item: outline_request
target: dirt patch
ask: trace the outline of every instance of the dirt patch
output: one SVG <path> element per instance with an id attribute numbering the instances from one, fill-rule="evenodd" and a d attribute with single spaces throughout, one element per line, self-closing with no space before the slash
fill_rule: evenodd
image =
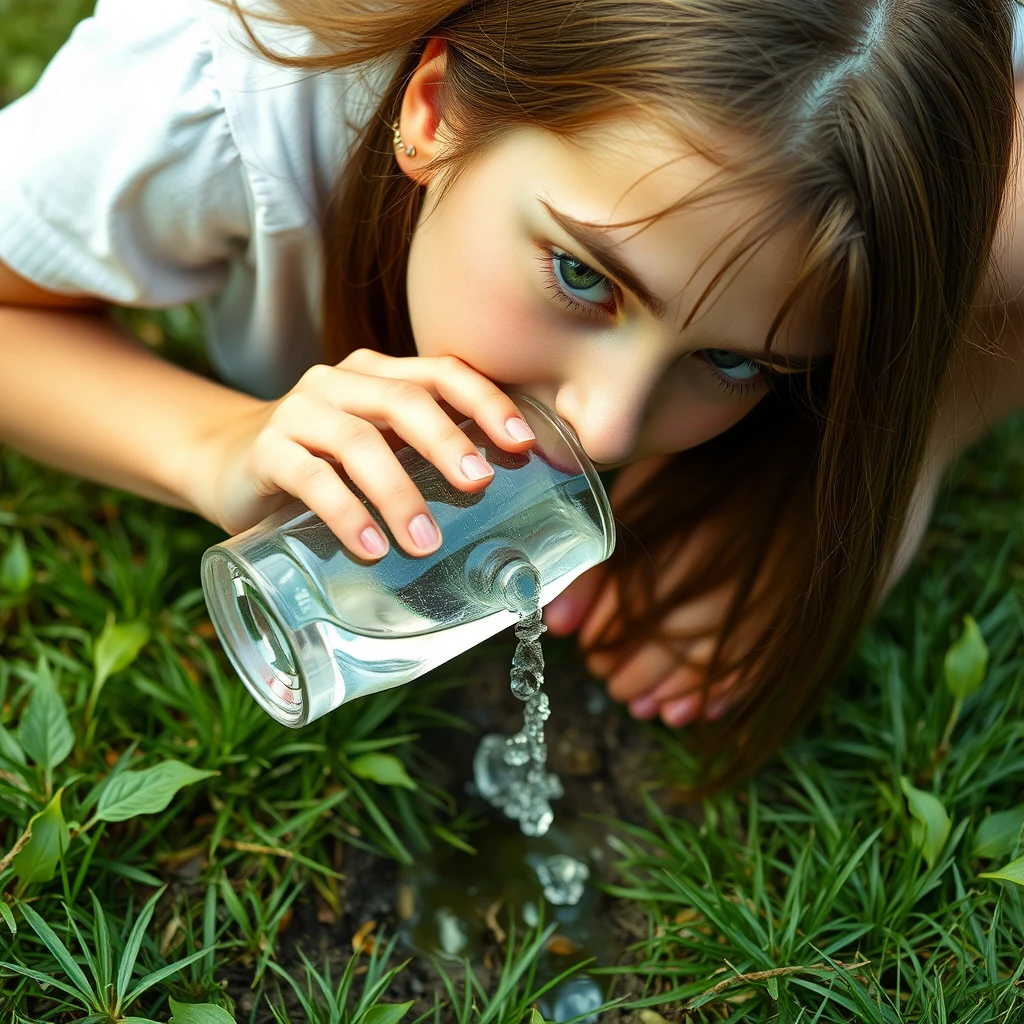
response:
<path id="1" fill-rule="evenodd" d="M 554 803 L 557 825 L 594 815 L 606 816 L 641 824 L 646 820 L 639 791 L 655 778 L 650 731 L 629 719 L 586 674 L 570 641 L 545 642 L 548 667 L 546 687 L 553 711 L 546 729 L 551 769 L 562 778 L 566 795 Z M 339 919 L 325 923 L 323 909 L 310 902 L 298 902 L 281 945 L 278 962 L 301 978 L 300 948 L 318 966 L 330 961 L 333 977 L 338 978 L 352 952 L 354 935 L 370 921 L 377 921 L 376 931 L 392 935 L 402 928 L 403 875 L 399 865 L 346 846 L 342 889 L 343 911 Z M 522 725 L 522 705 L 509 691 L 509 667 L 515 642 L 502 636 L 439 670 L 472 681 L 445 694 L 438 704 L 469 722 L 477 732 L 472 734 L 453 729 L 436 729 L 424 734 L 419 745 L 438 765 L 433 781 L 465 804 L 474 799 L 466 789 L 472 775 L 472 758 L 481 736 L 490 732 L 512 733 Z M 401 944 L 396 952 L 412 960 L 395 980 L 387 996 L 388 1001 L 414 1000 L 416 1014 L 432 1008 L 435 994 L 447 998 L 434 962 Z M 595 913 L 620 953 L 647 934 L 647 918 L 641 907 L 600 895 Z M 485 942 L 473 966 L 485 986 L 500 969 L 502 950 L 496 940 Z M 255 1003 L 253 993 L 245 988 L 230 987 L 241 1014 L 249 1014 Z M 452 977 L 462 973 L 458 964 L 450 963 L 443 968 Z M 616 994 L 624 994 L 632 979 L 616 982 Z M 256 1020 L 271 1019 L 260 1004 Z M 602 1019 L 613 1024 L 621 1016 L 613 1012 Z M 480 813 L 488 813 L 477 800 Z"/>

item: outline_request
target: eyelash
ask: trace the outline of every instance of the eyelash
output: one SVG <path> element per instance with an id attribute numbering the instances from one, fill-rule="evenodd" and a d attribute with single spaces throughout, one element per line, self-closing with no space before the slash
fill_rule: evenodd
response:
<path id="1" fill-rule="evenodd" d="M 777 375 L 767 365 L 758 363 L 760 374 L 755 380 L 748 382 L 742 382 L 731 380 L 720 375 L 702 352 L 693 353 L 700 356 L 699 365 L 709 373 L 721 389 L 731 396 L 746 397 L 759 392 L 768 392 L 774 390 L 777 383 Z"/>
<path id="2" fill-rule="evenodd" d="M 544 273 L 544 284 L 547 291 L 561 304 L 575 312 L 592 317 L 613 318 L 618 306 L 619 288 L 614 282 L 606 278 L 614 293 L 615 305 L 613 309 L 583 302 L 565 291 L 559 283 L 553 267 L 554 261 L 558 258 L 578 259 L 561 248 L 550 246 L 542 246 L 538 259 Z"/>
<path id="3" fill-rule="evenodd" d="M 560 257 L 577 259 L 563 249 L 552 246 L 542 246 L 538 259 L 544 273 L 546 290 L 561 304 L 574 312 L 593 317 L 612 317 L 616 311 L 601 306 L 585 303 L 565 291 L 560 284 L 554 271 L 554 261 Z M 767 365 L 760 364 L 760 375 L 756 380 L 748 382 L 737 382 L 721 376 L 702 353 L 693 353 L 701 356 L 698 364 L 712 375 L 715 382 L 730 396 L 747 397 L 758 392 L 766 392 L 775 389 L 776 376 Z M 614 282 L 606 278 L 614 293 L 617 308 L 620 289 Z"/>

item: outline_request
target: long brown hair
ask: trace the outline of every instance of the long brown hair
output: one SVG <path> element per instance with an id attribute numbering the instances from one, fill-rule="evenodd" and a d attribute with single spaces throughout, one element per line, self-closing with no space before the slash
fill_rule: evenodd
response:
<path id="1" fill-rule="evenodd" d="M 608 115 L 645 108 L 692 143 L 722 128 L 746 141 L 744 161 L 726 168 L 724 188 L 756 188 L 778 198 L 736 249 L 738 259 L 787 223 L 800 223 L 810 238 L 799 285 L 776 322 L 778 330 L 801 292 L 813 287 L 831 328 L 834 358 L 827 375 L 767 398 L 741 424 L 702 446 L 682 453 L 618 512 L 637 550 L 614 565 L 624 597 L 623 613 L 601 641 L 606 648 L 658 640 L 685 654 L 693 637 L 669 636 L 658 623 L 668 611 L 733 579 L 740 582 L 717 636 L 709 681 L 739 669 L 738 701 L 722 724 L 694 732 L 705 767 L 701 789 L 726 783 L 756 766 L 812 707 L 826 682 L 836 676 L 877 600 L 902 530 L 946 369 L 967 342 L 971 306 L 985 274 L 1010 161 L 1014 104 L 1009 0 L 276 0 L 275 21 L 308 27 L 322 46 L 314 56 L 293 58 L 269 51 L 250 22 L 251 41 L 268 59 L 319 73 L 398 55 L 394 77 L 345 168 L 324 223 L 326 266 L 323 321 L 331 361 L 362 345 L 397 355 L 416 353 L 405 298 L 406 254 L 420 207 L 420 190 L 396 169 L 390 126 L 428 38 L 445 42 L 448 62 L 438 101 L 454 154 L 447 168 L 455 175 L 478 154 L 522 125 L 572 136 Z M 709 521 L 724 536 L 679 584 L 656 596 L 649 552 L 660 565 Z M 737 655 L 736 633 L 758 622 L 760 634 Z M 757 583 L 771 573 L 770 600 Z"/>

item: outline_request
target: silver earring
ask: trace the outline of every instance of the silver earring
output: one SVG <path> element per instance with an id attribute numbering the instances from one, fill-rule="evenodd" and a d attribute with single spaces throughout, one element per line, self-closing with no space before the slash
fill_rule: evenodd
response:
<path id="1" fill-rule="evenodd" d="M 394 139 L 394 144 L 396 149 L 404 149 L 406 156 L 412 158 L 416 156 L 416 150 L 415 146 L 405 147 L 401 138 L 398 118 L 392 124 Z"/>

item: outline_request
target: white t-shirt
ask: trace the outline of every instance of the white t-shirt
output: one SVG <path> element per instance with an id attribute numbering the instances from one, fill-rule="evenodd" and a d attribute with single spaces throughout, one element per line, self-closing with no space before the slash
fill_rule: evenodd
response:
<path id="1" fill-rule="evenodd" d="M 57 293 L 96 295 L 121 305 L 158 308 L 199 301 L 205 310 L 211 360 L 226 380 L 254 394 L 270 398 L 286 391 L 309 366 L 322 359 L 320 336 L 323 256 L 318 223 L 355 133 L 374 113 L 391 68 L 314 75 L 269 64 L 251 49 L 234 14 L 207 0 L 99 0 L 94 16 L 81 23 L 29 94 L 0 111 L 0 259 L 23 277 Z M 317 45 L 308 32 L 259 24 L 260 35 L 272 48 L 294 54 L 312 53 Z"/>

